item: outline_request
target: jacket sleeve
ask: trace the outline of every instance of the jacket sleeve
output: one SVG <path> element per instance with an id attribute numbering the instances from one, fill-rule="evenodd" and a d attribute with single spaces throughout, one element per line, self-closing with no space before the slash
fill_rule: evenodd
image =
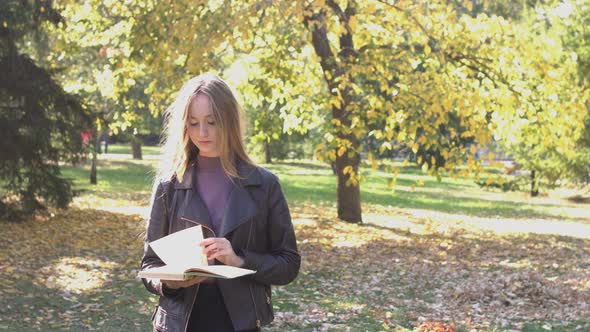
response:
<path id="1" fill-rule="evenodd" d="M 297 249 L 297 245 L 293 226 L 288 206 L 280 185 L 277 178 L 273 177 L 273 182 L 270 187 L 268 206 L 269 206 L 267 235 L 270 243 L 270 251 L 267 253 L 261 253 L 243 249 L 239 251 L 244 260 L 244 268 L 258 271 L 253 275 L 249 277 L 256 281 L 265 284 L 285 285 L 293 281 L 296 277 L 299 271 L 301 258 Z"/>
<path id="2" fill-rule="evenodd" d="M 152 197 L 152 202 L 146 232 L 146 237 L 144 243 L 144 251 L 141 263 L 141 270 L 165 265 L 149 246 L 149 242 L 154 241 L 164 236 L 168 235 L 168 221 L 166 201 L 167 199 L 164 183 L 159 183 Z M 157 295 L 164 296 L 173 296 L 178 290 L 167 289 L 163 287 L 160 279 L 142 278 L 142 281 L 148 291 Z"/>

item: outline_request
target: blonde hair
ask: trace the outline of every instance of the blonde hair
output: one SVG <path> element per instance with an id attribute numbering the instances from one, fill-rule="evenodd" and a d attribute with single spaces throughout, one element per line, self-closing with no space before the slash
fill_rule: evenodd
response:
<path id="1" fill-rule="evenodd" d="M 243 124 L 240 107 L 235 97 L 227 83 L 217 76 L 212 74 L 203 74 L 189 80 L 180 90 L 175 100 L 165 112 L 164 129 L 162 137 L 162 157 L 156 181 L 171 179 L 174 174 L 180 183 L 186 170 L 196 163 L 199 150 L 191 141 L 187 131 L 190 105 L 198 95 L 203 95 L 208 97 L 211 109 L 220 133 L 219 141 L 220 147 L 220 161 L 225 172 L 231 179 L 238 178 L 237 161 L 250 165 L 255 165 L 244 149 L 243 135 Z"/>

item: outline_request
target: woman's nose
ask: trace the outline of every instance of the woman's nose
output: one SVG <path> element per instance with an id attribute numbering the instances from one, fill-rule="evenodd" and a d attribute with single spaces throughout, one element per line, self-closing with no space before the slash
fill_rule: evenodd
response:
<path id="1" fill-rule="evenodd" d="M 203 125 L 199 126 L 199 136 L 203 137 L 207 136 L 207 133 L 206 124 L 201 124 Z"/>

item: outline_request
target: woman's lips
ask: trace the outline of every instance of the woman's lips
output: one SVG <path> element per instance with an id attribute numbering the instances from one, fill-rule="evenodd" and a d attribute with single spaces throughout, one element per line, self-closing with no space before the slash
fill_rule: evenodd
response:
<path id="1" fill-rule="evenodd" d="M 212 142 L 210 141 L 198 141 L 200 145 L 201 144 L 207 144 Z"/>

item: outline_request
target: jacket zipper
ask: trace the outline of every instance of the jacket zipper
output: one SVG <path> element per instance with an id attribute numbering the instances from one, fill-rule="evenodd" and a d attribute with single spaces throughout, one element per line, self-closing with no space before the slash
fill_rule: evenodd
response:
<path id="1" fill-rule="evenodd" d="M 190 310 L 187 311 L 187 314 L 185 320 L 185 326 L 184 331 L 186 332 L 188 328 L 188 325 L 190 318 L 191 313 L 194 306 L 195 301 L 200 287 L 200 284 L 197 284 L 197 288 L 195 292 L 195 294 L 193 298 Z"/>
<path id="2" fill-rule="evenodd" d="M 253 293 L 252 287 L 253 286 L 249 285 L 249 289 L 250 291 L 251 297 L 254 307 L 256 319 L 256 328 L 260 329 L 261 325 L 261 322 L 258 315 L 256 304 Z M 251 238 L 252 229 L 253 225 L 253 221 L 251 221 L 249 231 L 248 240 L 246 245 L 246 249 L 249 250 L 249 246 Z"/>
<path id="3" fill-rule="evenodd" d="M 190 315 L 194 306 L 199 289 L 200 285 L 197 285 L 197 289 L 194 295 L 191 305 L 190 310 L 187 311 L 187 314 L 185 320 L 185 326 L 184 331 L 186 332 L 187 330 L 190 317 Z M 216 237 L 215 232 L 210 228 L 198 222 L 185 217 L 181 217 L 181 219 L 201 226 L 211 231 L 212 232 L 214 237 Z"/>

